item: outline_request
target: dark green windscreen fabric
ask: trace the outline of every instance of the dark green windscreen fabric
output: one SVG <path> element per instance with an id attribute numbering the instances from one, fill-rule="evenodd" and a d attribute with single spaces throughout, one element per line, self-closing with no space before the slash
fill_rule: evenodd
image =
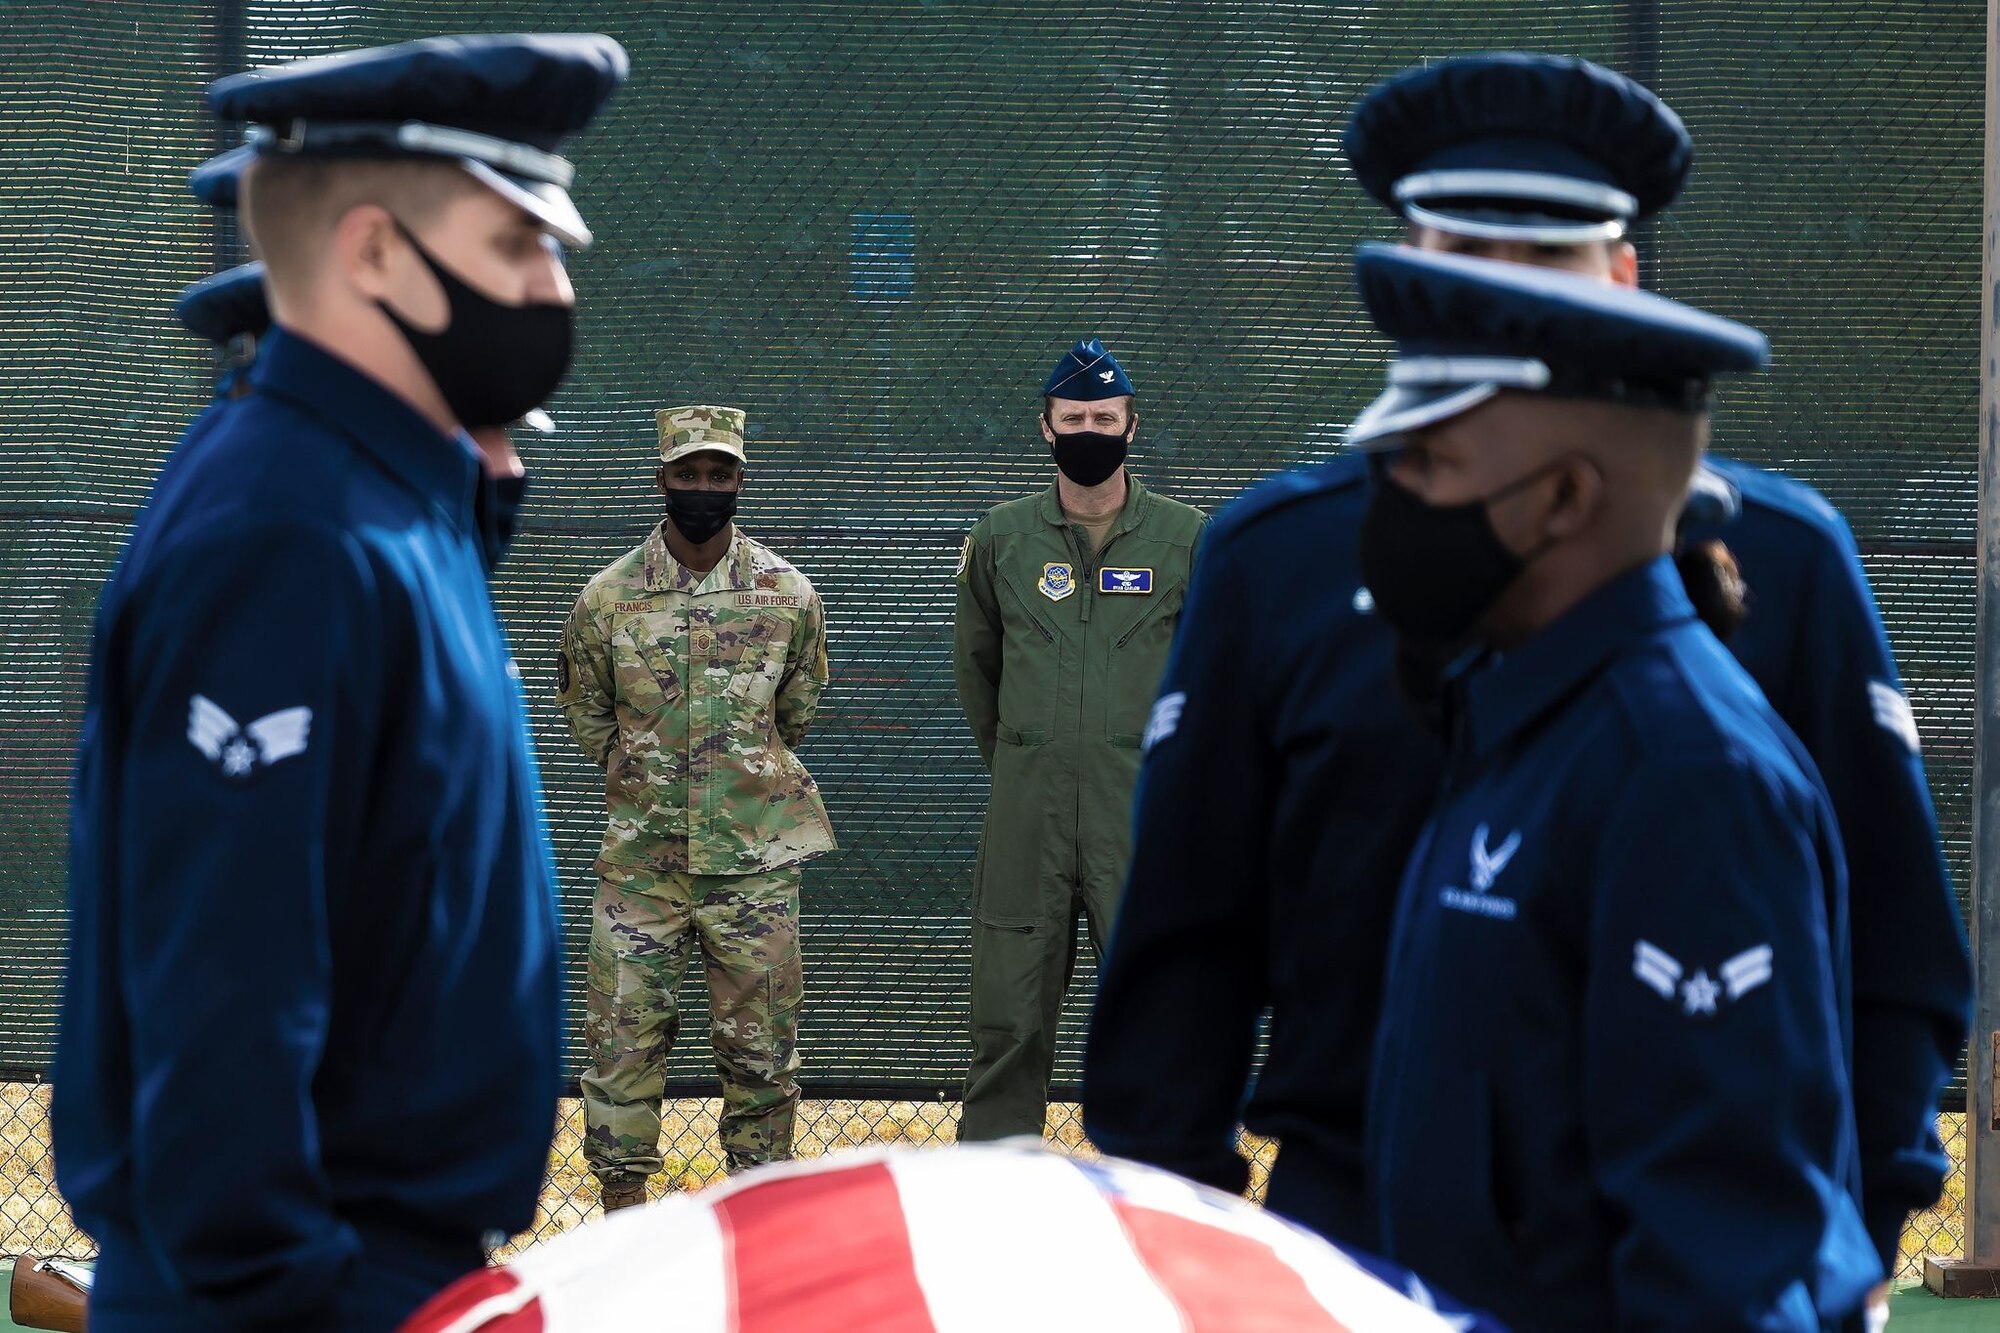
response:
<path id="1" fill-rule="evenodd" d="M 578 28 L 612 33 L 630 48 L 635 78 L 574 153 L 597 247 L 572 259 L 582 312 L 581 359 L 554 408 L 560 432 L 524 442 L 536 474 L 527 527 L 499 578 L 499 596 L 533 701 L 574 956 L 579 962 L 602 812 L 596 779 L 549 704 L 556 633 L 579 588 L 655 522 L 653 410 L 686 401 L 747 408 L 752 471 L 742 524 L 809 572 L 829 604 L 835 679 L 804 757 L 820 779 L 845 850 L 807 873 L 808 1086 L 952 1089 L 963 1070 L 967 902 L 985 781 L 957 710 L 948 661 L 954 563 L 965 529 L 985 507 L 1043 485 L 1051 470 L 1033 423 L 1045 371 L 1076 337 L 1100 335 L 1132 372 L 1143 410 L 1135 464 L 1150 486 L 1212 508 L 1267 471 L 1324 455 L 1378 382 L 1383 353 L 1351 294 L 1350 250 L 1391 228 L 1343 171 L 1338 138 L 1355 97 L 1375 80 L 1424 59 L 1492 46 L 1567 51 L 1643 73 L 1684 116 L 1699 143 L 1693 188 L 1647 240 L 1648 276 L 1664 292 L 1758 324 L 1776 347 L 1772 374 L 1730 389 L 1717 421 L 1719 449 L 1811 480 L 1851 517 L 1912 691 L 1957 883 L 1966 884 L 1971 722 L 1983 6 L 1963 0 L 1844 3 L 1112 3 L 538 3 L 0 3 L 0 1022 L 0 1066 L 45 1069 L 52 1051 L 62 951 L 66 788 L 96 594 L 160 462 L 207 394 L 213 364 L 168 313 L 174 292 L 232 256 L 183 179 L 218 140 L 196 93 L 214 71 L 444 31 Z M 710 1076 L 697 999 L 672 1069 L 692 1086 Z"/>

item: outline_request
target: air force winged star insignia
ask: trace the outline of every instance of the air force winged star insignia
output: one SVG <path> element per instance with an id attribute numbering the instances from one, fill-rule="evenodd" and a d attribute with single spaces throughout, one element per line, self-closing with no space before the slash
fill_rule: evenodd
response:
<path id="1" fill-rule="evenodd" d="M 1913 709 L 1906 695 L 1893 684 L 1881 681 L 1870 681 L 1867 687 L 1874 719 L 1878 726 L 1899 740 L 1914 754 L 1921 753 L 1921 740 Z"/>
<path id="2" fill-rule="evenodd" d="M 1142 754 L 1149 754 L 1159 744 L 1173 736 L 1179 728 L 1187 700 L 1187 692 L 1181 691 L 1162 695 L 1157 701 L 1150 716 L 1142 741 Z"/>
<path id="3" fill-rule="evenodd" d="M 1719 974 L 1727 990 L 1728 997 L 1732 1002 L 1771 980 L 1773 976 L 1773 950 L 1767 943 L 1737 954 L 1722 964 Z"/>
<path id="4" fill-rule="evenodd" d="M 1475 892 L 1484 893 L 1491 889 L 1499 876 L 1509 864 L 1521 846 L 1521 834 L 1517 829 L 1497 848 L 1488 850 L 1489 827 L 1482 823 L 1475 829 L 1470 854 L 1470 883 Z"/>
<path id="5" fill-rule="evenodd" d="M 1705 968 L 1698 968 L 1690 977 L 1681 962 L 1646 940 L 1635 941 L 1633 970 L 1636 978 L 1666 1001 L 1677 1002 L 1688 1017 L 1715 1017 L 1723 1000 L 1732 1003 L 1773 979 L 1773 949 L 1767 944 L 1761 944 L 1731 957 L 1720 966 L 1713 978 Z"/>
<path id="6" fill-rule="evenodd" d="M 276 711 L 246 725 L 239 725 L 227 712 L 203 695 L 191 696 L 187 737 L 192 745 L 206 758 L 218 765 L 223 777 L 241 781 L 283 760 L 306 752 L 313 710 L 303 706 Z"/>

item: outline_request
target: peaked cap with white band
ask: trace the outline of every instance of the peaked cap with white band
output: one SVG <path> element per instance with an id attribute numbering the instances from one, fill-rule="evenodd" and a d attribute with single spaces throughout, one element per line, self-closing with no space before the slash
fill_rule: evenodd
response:
<path id="1" fill-rule="evenodd" d="M 1427 251 L 1401 245 L 1367 244 L 1357 253 L 1356 274 L 1362 299 L 1377 328 L 1398 344 L 1385 391 L 1347 431 L 1347 444 L 1370 451 L 1399 447 L 1405 432 L 1449 420 L 1507 389 L 1691 412 L 1706 411 L 1714 378 L 1723 373 L 1759 370 L 1769 362 L 1769 343 L 1756 329 L 1653 294 L 1555 270 Z"/>
<path id="2" fill-rule="evenodd" d="M 173 304 L 176 314 L 187 331 L 226 349 L 237 338 L 260 338 L 269 329 L 271 318 L 264 283 L 265 265 L 260 261 L 252 261 L 204 279 L 185 288 Z"/>
<path id="3" fill-rule="evenodd" d="M 209 106 L 224 120 L 248 122 L 247 144 L 197 167 L 190 185 L 205 200 L 224 205 L 233 202 L 241 170 L 253 158 L 271 156 L 378 158 L 430 157 L 451 161 L 540 221 L 555 237 L 572 246 L 588 246 L 591 235 L 569 194 L 575 168 L 557 153 L 564 140 L 585 128 L 627 77 L 629 63 L 624 49 L 610 37 L 586 34 L 492 34 L 434 38 L 354 51 L 231 75 L 209 85 Z"/>
<path id="4" fill-rule="evenodd" d="M 1409 222 L 1472 238 L 1562 245 L 1614 239 L 1675 201 L 1689 174 L 1693 154 L 1690 136 L 1678 116 L 1645 87 L 1613 71 L 1580 59 L 1525 53 L 1489 53 L 1449 59 L 1405 72 L 1372 89 L 1357 105 L 1343 145 L 1351 169 L 1370 195 Z"/>
<path id="5" fill-rule="evenodd" d="M 242 173 L 255 159 L 257 150 L 246 144 L 214 156 L 199 164 L 190 174 L 188 183 L 191 191 L 200 202 L 221 209 L 233 209 L 237 206 Z"/>

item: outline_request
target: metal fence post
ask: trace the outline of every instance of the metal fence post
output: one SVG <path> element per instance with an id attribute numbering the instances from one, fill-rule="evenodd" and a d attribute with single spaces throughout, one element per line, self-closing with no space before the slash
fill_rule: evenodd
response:
<path id="1" fill-rule="evenodd" d="M 1925 1259 L 1925 1282 L 1932 1290 L 1948 1296 L 2000 1297 L 2000 1096 L 1996 1096 L 2000 1051 L 2000 326 L 1994 284 L 2000 273 L 2000 176 L 1995 163 L 2000 137 L 2000 0 L 1987 0 L 1983 243 L 1981 299 L 1981 389 L 1978 428 L 1979 521 L 1972 829 L 1972 944 L 1975 978 L 1974 1016 L 1968 1056 L 1965 1258 L 1958 1260 Z"/>

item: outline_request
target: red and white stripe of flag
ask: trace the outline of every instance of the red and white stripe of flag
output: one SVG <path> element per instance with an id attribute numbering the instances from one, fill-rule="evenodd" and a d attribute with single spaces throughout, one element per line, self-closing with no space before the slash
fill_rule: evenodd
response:
<path id="1" fill-rule="evenodd" d="M 529 1250 L 506 1267 L 467 1278 L 406 1324 L 406 1333 L 566 1333 L 672 1329 L 700 1333 L 809 1333 L 813 1330 L 876 1330 L 880 1333 L 969 1333 L 973 1330 L 1129 1330 L 1133 1333 L 1370 1333 L 1388 1329 L 1442 1333 L 1450 1326 L 1365 1273 L 1335 1249 L 1242 1202 L 1150 1169 L 1119 1162 L 1079 1163 L 1030 1146 L 988 1145 L 924 1150 L 873 1150 L 762 1170 L 709 1190 L 618 1213 Z"/>

